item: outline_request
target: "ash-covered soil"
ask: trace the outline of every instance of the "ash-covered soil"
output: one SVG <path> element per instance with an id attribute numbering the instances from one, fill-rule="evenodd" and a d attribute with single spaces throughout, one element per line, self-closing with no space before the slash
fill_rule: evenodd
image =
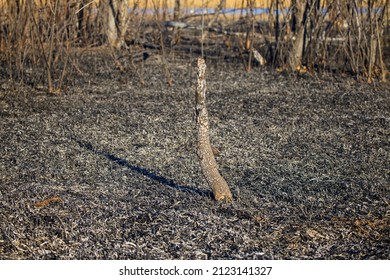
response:
<path id="1" fill-rule="evenodd" d="M 219 151 L 217 162 L 234 195 L 234 203 L 226 204 L 214 201 L 202 175 L 195 152 L 194 89 L 196 78 L 193 60 L 168 59 L 167 65 L 174 82 L 173 86 L 166 85 L 166 71 L 159 61 L 151 56 L 137 75 L 133 69 L 122 73 L 105 60 L 94 57 L 82 64 L 72 83 L 61 95 L 48 95 L 38 87 L 2 80 L 0 88 L 0 183 L 0 259 L 390 259 L 390 84 L 367 85 L 359 83 L 347 76 L 288 76 L 274 73 L 264 68 L 256 68 L 250 73 L 245 73 L 240 64 L 208 62 L 208 104 L 211 126 L 211 142 Z M 144 86 L 140 82 L 140 75 L 145 80 Z"/>

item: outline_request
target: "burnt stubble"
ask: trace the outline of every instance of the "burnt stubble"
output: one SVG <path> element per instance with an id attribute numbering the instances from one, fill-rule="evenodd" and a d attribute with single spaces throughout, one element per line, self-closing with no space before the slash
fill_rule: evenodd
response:
<path id="1" fill-rule="evenodd" d="M 284 76 L 263 68 L 256 68 L 250 73 L 245 73 L 239 64 L 208 62 L 208 104 L 211 141 L 220 152 L 216 159 L 222 174 L 231 188 L 234 201 L 230 204 L 215 202 L 202 175 L 196 155 L 196 127 L 194 119 L 194 95 L 196 76 L 192 60 L 177 58 L 167 62 L 174 82 L 173 86 L 166 85 L 163 67 L 155 59 L 143 66 L 144 86 L 132 71 L 121 73 L 94 59 L 79 64 L 83 74 L 75 74 L 73 84 L 63 94 L 49 95 L 33 86 L 2 80 L 0 90 L 0 150 L 0 259 L 388 259 L 390 255 L 390 203 L 389 198 L 390 166 L 389 127 L 390 97 L 388 84 L 367 85 L 357 82 L 351 78 L 328 75 L 318 78 L 304 76 Z"/>

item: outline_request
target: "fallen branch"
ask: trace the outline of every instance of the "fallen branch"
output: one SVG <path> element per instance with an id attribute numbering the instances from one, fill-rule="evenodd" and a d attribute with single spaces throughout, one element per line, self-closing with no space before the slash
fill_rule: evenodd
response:
<path id="1" fill-rule="evenodd" d="M 235 36 L 245 36 L 247 32 L 238 32 L 230 31 L 219 28 L 215 28 L 210 26 L 206 27 L 202 27 L 202 25 L 198 25 L 188 24 L 184 22 L 171 21 L 167 21 L 165 24 L 166 27 L 177 28 L 181 29 L 198 30 L 202 30 L 210 32 L 215 32 L 213 33 Z M 258 34 L 258 38 L 259 37 L 263 38 L 265 36 Z"/>
<path id="2" fill-rule="evenodd" d="M 201 31 L 203 29 L 205 31 L 223 35 L 234 36 L 246 37 L 247 32 L 230 31 L 220 28 L 210 27 L 206 27 L 202 28 L 202 25 L 189 24 L 184 22 L 174 21 L 168 21 L 164 24 L 166 28 L 173 28 L 193 30 L 197 30 Z M 276 41 L 274 36 L 265 35 L 255 32 L 253 34 L 253 38 L 259 39 L 261 44 L 266 42 L 271 43 L 276 42 Z M 332 42 L 341 43 L 345 42 L 347 38 L 343 36 L 329 37 L 325 37 L 321 36 L 319 41 Z M 292 41 L 296 40 L 293 37 Z"/>

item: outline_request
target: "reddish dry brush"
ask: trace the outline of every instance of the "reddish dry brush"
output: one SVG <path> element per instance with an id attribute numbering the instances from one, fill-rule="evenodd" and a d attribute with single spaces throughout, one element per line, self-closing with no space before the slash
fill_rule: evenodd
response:
<path id="1" fill-rule="evenodd" d="M 52 204 L 58 203 L 62 203 L 64 202 L 62 198 L 58 196 L 52 196 L 54 197 L 50 197 L 38 202 L 34 203 L 34 206 L 37 208 L 42 208 L 48 206 Z"/>

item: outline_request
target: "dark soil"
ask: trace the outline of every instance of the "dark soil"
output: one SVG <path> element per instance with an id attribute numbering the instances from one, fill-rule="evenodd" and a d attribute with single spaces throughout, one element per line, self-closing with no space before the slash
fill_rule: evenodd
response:
<path id="1" fill-rule="evenodd" d="M 221 172 L 232 189 L 234 201 L 231 205 L 215 202 L 202 176 L 195 152 L 194 87 L 196 75 L 192 60 L 169 57 L 165 71 L 157 55 L 150 55 L 137 75 L 132 69 L 122 73 L 110 66 L 113 61 L 95 54 L 81 64 L 72 84 L 60 95 L 48 95 L 39 87 L 2 80 L 0 88 L 0 228 L 0 259 L 390 259 L 390 84 L 362 84 L 347 76 L 288 76 L 257 67 L 250 73 L 245 73 L 240 64 L 208 61 L 208 107 L 210 116 L 212 144 L 220 151 L 217 157 Z M 172 76 L 174 86 L 167 86 L 167 68 Z M 145 85 L 139 82 L 142 75 Z"/>

